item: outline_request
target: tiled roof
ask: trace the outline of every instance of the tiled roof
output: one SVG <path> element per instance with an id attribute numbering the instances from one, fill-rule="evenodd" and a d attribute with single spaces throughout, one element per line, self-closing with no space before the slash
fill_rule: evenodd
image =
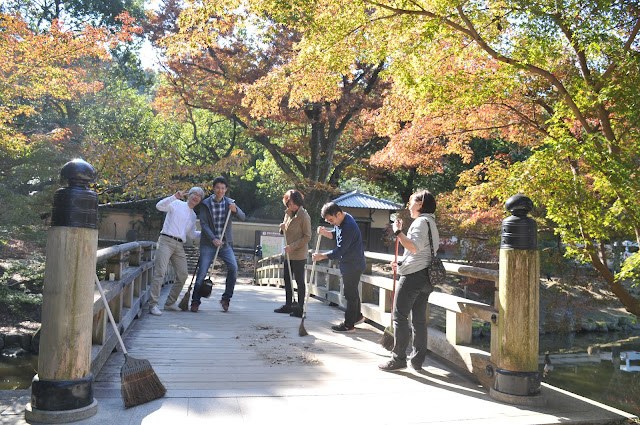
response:
<path id="1" fill-rule="evenodd" d="M 357 189 L 353 191 L 345 194 L 333 200 L 337 204 L 341 207 L 356 208 L 362 208 L 380 210 L 400 210 L 402 206 L 396 203 L 359 192 Z"/>

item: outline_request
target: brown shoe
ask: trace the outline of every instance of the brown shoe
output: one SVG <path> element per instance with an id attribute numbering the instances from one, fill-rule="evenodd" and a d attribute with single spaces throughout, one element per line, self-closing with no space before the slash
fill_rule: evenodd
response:
<path id="1" fill-rule="evenodd" d="M 199 308 L 199 304 L 197 303 L 192 303 L 190 308 L 191 312 L 197 313 Z"/>
<path id="2" fill-rule="evenodd" d="M 227 312 L 229 308 L 229 300 L 227 299 L 222 299 L 221 298 L 220 303 L 224 312 Z"/>

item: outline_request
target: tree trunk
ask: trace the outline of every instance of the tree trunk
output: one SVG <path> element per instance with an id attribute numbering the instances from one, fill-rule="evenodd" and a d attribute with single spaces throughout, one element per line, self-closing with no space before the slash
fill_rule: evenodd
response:
<path id="1" fill-rule="evenodd" d="M 614 275 L 609 270 L 600 260 L 596 254 L 589 250 L 592 264 L 605 280 L 609 286 L 611 290 L 618 298 L 628 312 L 636 316 L 640 317 L 640 301 L 632 295 L 616 280 Z"/>

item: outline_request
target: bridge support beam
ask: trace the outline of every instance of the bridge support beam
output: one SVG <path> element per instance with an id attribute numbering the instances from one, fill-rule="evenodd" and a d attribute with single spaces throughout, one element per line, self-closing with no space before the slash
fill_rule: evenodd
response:
<path id="1" fill-rule="evenodd" d="M 68 182 L 69 187 L 57 189 L 54 197 L 52 225 L 48 232 L 43 297 L 41 337 L 38 364 L 38 374 L 33 378 L 30 403 L 26 406 L 25 417 L 28 422 L 53 423 L 67 423 L 91 417 L 97 412 L 97 402 L 93 396 L 93 376 L 90 371 L 91 361 L 92 330 L 94 295 L 94 281 L 98 235 L 97 224 L 97 212 L 98 198 L 96 193 L 88 189 L 88 185 L 95 179 L 96 173 L 91 165 L 79 159 L 67 163 L 62 169 L 60 177 Z"/>
<path id="2" fill-rule="evenodd" d="M 508 403 L 532 406 L 544 405 L 544 400 L 541 393 L 541 378 L 538 369 L 539 334 L 539 254 L 537 250 L 537 228 L 535 220 L 526 216 L 533 206 L 532 201 L 524 195 L 518 194 L 508 199 L 504 207 L 514 215 L 503 220 L 499 270 L 499 312 L 495 380 L 490 392 L 491 398 Z"/>

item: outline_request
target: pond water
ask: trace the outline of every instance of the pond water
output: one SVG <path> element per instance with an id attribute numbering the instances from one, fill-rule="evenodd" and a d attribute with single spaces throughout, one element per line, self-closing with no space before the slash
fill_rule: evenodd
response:
<path id="1" fill-rule="evenodd" d="M 635 356 L 629 353 L 640 352 L 640 332 L 628 333 L 608 333 L 588 332 L 590 333 L 548 334 L 540 335 L 540 356 L 548 354 L 552 365 L 548 373 L 544 374 L 544 364 L 540 364 L 540 372 L 543 376 L 542 381 L 548 384 L 625 411 L 640 416 L 640 359 L 630 361 L 632 371 L 626 371 L 626 361 L 621 361 L 621 356 Z M 473 338 L 473 347 L 489 351 L 490 337 L 485 337 Z M 620 348 L 612 344 L 616 342 L 620 343 Z"/>
<path id="2" fill-rule="evenodd" d="M 4 358 L 0 360 L 0 390 L 6 390 L 25 389 L 30 387 L 32 379 L 36 372 L 38 360 L 37 356 L 31 355 L 15 359 L 9 358 Z"/>
<path id="3" fill-rule="evenodd" d="M 640 415 L 640 371 L 629 372 L 621 371 L 619 363 L 608 361 L 602 361 L 595 363 L 588 363 L 571 366 L 554 366 L 553 370 L 542 380 L 549 384 L 620 409 L 636 415 Z"/>

